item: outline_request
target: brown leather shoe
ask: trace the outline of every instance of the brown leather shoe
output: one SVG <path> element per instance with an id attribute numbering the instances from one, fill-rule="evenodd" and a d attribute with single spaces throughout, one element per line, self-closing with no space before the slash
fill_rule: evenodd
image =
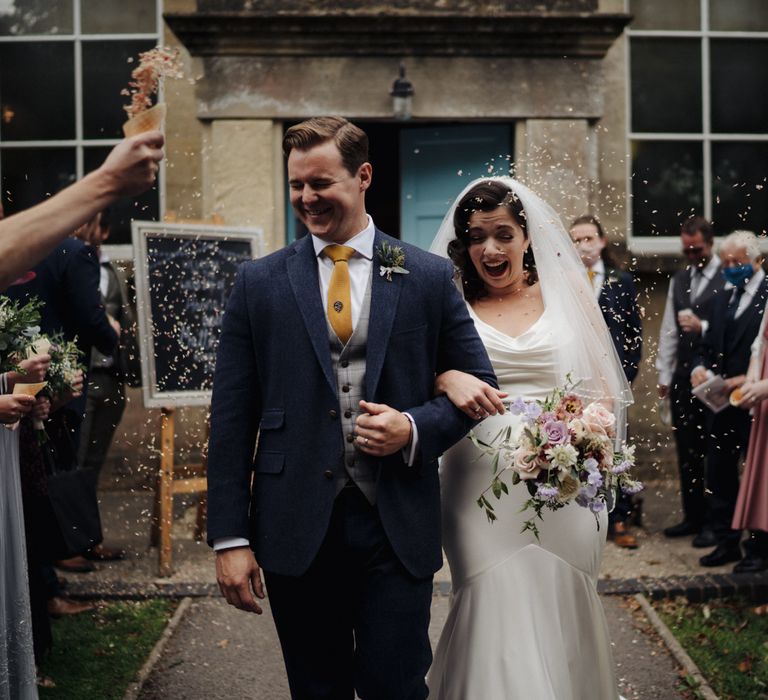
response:
<path id="1" fill-rule="evenodd" d="M 87 560 L 96 561 L 116 561 L 124 559 L 126 555 L 125 550 L 117 548 L 111 548 L 99 544 L 94 547 L 83 555 Z"/>
<path id="2" fill-rule="evenodd" d="M 55 562 L 56 567 L 65 571 L 80 573 L 87 573 L 95 571 L 96 567 L 83 556 L 79 555 L 68 559 L 60 560 Z"/>
<path id="3" fill-rule="evenodd" d="M 82 601 L 77 601 L 64 597 L 58 596 L 47 600 L 47 606 L 48 613 L 53 619 L 58 619 L 66 615 L 72 615 L 77 614 L 95 609 L 95 604 Z"/>
<path id="4" fill-rule="evenodd" d="M 637 549 L 639 545 L 635 536 L 629 532 L 629 530 L 625 523 L 621 522 L 616 522 L 613 527 L 613 533 L 611 538 L 618 547 L 630 549 Z"/>

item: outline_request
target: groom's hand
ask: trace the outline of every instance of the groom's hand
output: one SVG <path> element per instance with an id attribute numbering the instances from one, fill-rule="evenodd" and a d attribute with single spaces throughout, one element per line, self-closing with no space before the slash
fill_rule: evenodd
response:
<path id="1" fill-rule="evenodd" d="M 411 435 L 411 423 L 406 415 L 384 404 L 377 404 L 360 400 L 359 407 L 365 413 L 357 417 L 356 424 L 356 444 L 359 449 L 369 455 L 381 457 L 396 453 L 410 443 Z"/>
<path id="2" fill-rule="evenodd" d="M 221 550 L 216 553 L 216 568 L 217 580 L 221 591 L 228 603 L 241 610 L 258 614 L 262 614 L 262 609 L 254 597 L 253 592 L 260 599 L 265 598 L 260 568 L 250 547 L 244 546 Z"/>

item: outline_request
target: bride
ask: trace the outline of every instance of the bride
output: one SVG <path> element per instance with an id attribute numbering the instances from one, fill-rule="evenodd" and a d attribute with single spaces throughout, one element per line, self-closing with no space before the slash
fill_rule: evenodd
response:
<path id="1" fill-rule="evenodd" d="M 510 494 L 493 503 L 498 519 L 491 525 L 475 502 L 492 480 L 490 461 L 466 438 L 445 454 L 441 466 L 443 544 L 451 570 L 453 589 L 451 607 L 428 677 L 431 700 L 523 700 L 615 700 L 619 697 L 605 616 L 596 588 L 607 527 L 605 509 L 598 515 L 573 503 L 555 511 L 546 510 L 538 523 L 539 539 L 521 527 L 530 514 L 519 512 L 529 495 L 523 481 L 514 486 L 506 479 Z M 583 399 L 606 401 L 617 417 L 617 431 L 623 436 L 631 393 L 578 255 L 555 212 L 530 190 L 509 177 L 476 179 L 461 193 L 444 220 L 430 251 L 451 258 L 458 269 L 465 299 L 498 378 L 499 391 L 470 376 L 453 370 L 438 376 L 435 388 L 468 414 L 485 419 L 473 430 L 479 439 L 487 442 L 520 417 L 504 412 L 502 398 L 542 399 L 570 375 Z"/>

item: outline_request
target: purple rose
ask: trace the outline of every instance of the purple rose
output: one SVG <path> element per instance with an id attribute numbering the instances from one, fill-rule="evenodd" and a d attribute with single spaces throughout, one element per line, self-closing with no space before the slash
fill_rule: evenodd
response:
<path id="1" fill-rule="evenodd" d="M 548 442 L 553 445 L 562 444 L 568 441 L 569 434 L 567 425 L 564 421 L 550 420 L 544 424 L 544 429 Z"/>

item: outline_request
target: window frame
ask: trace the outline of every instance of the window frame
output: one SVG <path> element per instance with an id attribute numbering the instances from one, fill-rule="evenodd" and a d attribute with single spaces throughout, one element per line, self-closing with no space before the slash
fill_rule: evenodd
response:
<path id="1" fill-rule="evenodd" d="M 711 125 L 710 40 L 715 39 L 729 39 L 768 40 L 768 31 L 757 32 L 737 31 L 717 31 L 709 29 L 709 0 L 700 0 L 700 30 L 662 30 L 632 29 L 631 25 L 626 28 L 625 93 L 626 119 L 626 201 L 627 245 L 632 252 L 644 255 L 651 254 L 679 254 L 679 236 L 645 236 L 635 235 L 633 229 L 632 175 L 633 165 L 631 154 L 633 141 L 683 141 L 700 143 L 702 150 L 702 173 L 704 210 L 702 214 L 710 221 L 712 217 L 712 144 L 720 142 L 768 142 L 768 134 L 740 133 L 712 133 Z M 700 40 L 702 81 L 702 131 L 690 133 L 648 132 L 635 132 L 632 127 L 631 76 L 632 40 L 636 38 L 696 39 Z M 768 241 L 761 240 L 761 247 L 768 252 Z M 625 0 L 625 11 L 630 12 L 630 0 Z"/>
<path id="2" fill-rule="evenodd" d="M 83 100 L 82 49 L 83 43 L 91 42 L 128 41 L 152 41 L 157 45 L 163 45 L 163 0 L 156 0 L 155 25 L 155 33 L 117 33 L 89 34 L 82 31 L 81 20 L 83 8 L 81 0 L 72 0 L 73 32 L 68 34 L 40 34 L 0 35 L 0 43 L 26 43 L 59 42 L 73 44 L 74 62 L 75 137 L 71 139 L 41 140 L 3 140 L 0 134 L 0 149 L 31 148 L 74 148 L 76 169 L 75 176 L 78 181 L 84 176 L 84 152 L 87 147 L 112 147 L 121 142 L 121 138 L 88 139 L 83 137 Z M 166 199 L 166 167 L 164 159 L 160 164 L 157 183 L 158 199 L 158 209 L 160 220 L 164 219 Z M 110 256 L 119 259 L 132 257 L 132 245 L 128 244 L 104 245 Z M 163 100 L 162 87 L 158 100 Z M 0 160 L 0 179 L 2 173 Z"/>

